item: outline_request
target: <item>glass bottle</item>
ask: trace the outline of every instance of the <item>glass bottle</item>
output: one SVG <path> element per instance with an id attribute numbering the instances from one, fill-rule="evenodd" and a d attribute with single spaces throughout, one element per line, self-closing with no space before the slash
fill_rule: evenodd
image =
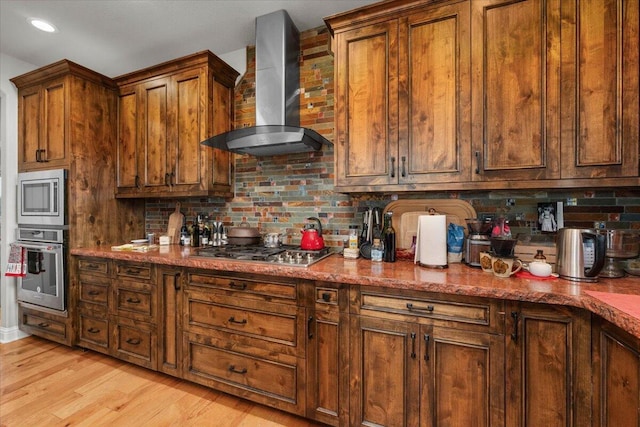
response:
<path id="1" fill-rule="evenodd" d="M 535 256 L 534 255 L 534 260 L 537 261 L 542 262 L 546 262 L 546 257 L 543 253 L 543 250 L 537 250 L 537 252 Z"/>
<path id="2" fill-rule="evenodd" d="M 199 226 L 197 218 L 194 221 L 192 229 L 191 238 L 191 246 L 194 247 L 199 247 L 200 245 L 200 233 Z"/>
<path id="3" fill-rule="evenodd" d="M 384 253 L 384 246 L 380 238 L 376 238 L 373 240 L 373 244 L 371 248 L 371 260 L 377 262 L 383 261 Z"/>
<path id="4" fill-rule="evenodd" d="M 392 212 L 387 212 L 384 216 L 384 228 L 382 233 L 384 245 L 384 262 L 396 262 L 396 234 L 392 224 Z"/>
<path id="5" fill-rule="evenodd" d="M 186 220 L 186 218 L 183 218 L 183 223 L 180 232 L 180 240 L 179 244 L 182 246 L 189 246 L 190 244 L 190 236 L 189 231 L 187 227 Z"/>

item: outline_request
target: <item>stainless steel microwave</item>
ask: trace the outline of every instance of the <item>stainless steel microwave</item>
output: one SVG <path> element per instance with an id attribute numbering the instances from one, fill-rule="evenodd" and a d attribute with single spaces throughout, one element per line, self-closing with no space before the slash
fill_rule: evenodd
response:
<path id="1" fill-rule="evenodd" d="M 18 225 L 33 225 L 63 228 L 67 226 L 66 197 L 66 185 L 67 171 L 62 169 L 18 173 Z"/>

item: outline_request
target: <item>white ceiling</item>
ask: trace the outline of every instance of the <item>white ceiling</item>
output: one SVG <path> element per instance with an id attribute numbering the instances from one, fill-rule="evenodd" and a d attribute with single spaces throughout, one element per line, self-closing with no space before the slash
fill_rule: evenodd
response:
<path id="1" fill-rule="evenodd" d="M 0 52 L 39 67 L 67 58 L 111 78 L 179 57 L 207 49 L 219 56 L 254 45 L 255 17 L 281 9 L 287 10 L 300 31 L 324 25 L 323 17 L 373 3 L 379 0 L 0 0 Z M 28 23 L 28 18 L 39 18 L 48 21 L 58 27 L 58 33 L 48 34 L 37 30 Z"/>

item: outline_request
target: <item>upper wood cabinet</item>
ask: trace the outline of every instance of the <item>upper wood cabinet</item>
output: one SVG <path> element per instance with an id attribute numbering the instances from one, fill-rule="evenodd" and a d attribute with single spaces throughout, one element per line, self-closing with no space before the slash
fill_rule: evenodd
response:
<path id="1" fill-rule="evenodd" d="M 11 79 L 18 89 L 18 172 L 47 169 L 68 168 L 71 163 L 72 151 L 77 152 L 82 151 L 88 141 L 109 138 L 108 122 L 110 117 L 116 86 L 110 79 L 67 60 L 63 60 L 50 65 Z M 85 126 L 90 122 L 95 126 Z"/>
<path id="2" fill-rule="evenodd" d="M 336 78 L 336 183 L 339 190 L 348 190 L 350 186 L 408 185 L 442 181 L 461 181 L 469 179 L 469 158 L 468 149 L 470 133 L 468 116 L 469 90 L 469 71 L 468 4 L 461 3 L 430 8 L 410 16 L 361 26 L 336 34 L 335 74 Z"/>
<path id="3" fill-rule="evenodd" d="M 231 129 L 233 114 L 233 87 L 238 73 L 210 52 L 205 51 L 124 76 L 116 79 L 120 89 L 119 100 L 117 186 L 116 192 L 118 197 L 167 197 L 216 195 L 229 195 L 232 190 L 230 153 L 200 145 L 200 142 L 211 136 Z"/>
<path id="4" fill-rule="evenodd" d="M 336 190 L 345 192 L 400 191 L 519 188 L 639 186 L 638 138 L 640 125 L 638 100 L 639 50 L 637 39 L 639 31 L 638 1 L 599 0 L 589 1 L 500 0 L 444 1 L 399 0 L 382 2 L 324 19 L 335 37 Z"/>

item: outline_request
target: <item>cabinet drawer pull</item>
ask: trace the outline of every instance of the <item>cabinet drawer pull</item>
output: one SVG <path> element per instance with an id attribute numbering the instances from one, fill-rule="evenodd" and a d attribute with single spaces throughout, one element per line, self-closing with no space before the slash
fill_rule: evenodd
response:
<path id="1" fill-rule="evenodd" d="M 474 156 L 475 154 L 476 163 L 475 174 L 480 174 L 480 153 L 479 151 L 475 151 Z"/>
<path id="2" fill-rule="evenodd" d="M 101 267 L 97 264 L 91 263 L 92 264 L 87 264 L 85 268 L 89 270 L 97 270 Z"/>
<path id="3" fill-rule="evenodd" d="M 240 369 L 236 369 L 235 365 L 230 365 L 228 369 L 230 372 L 240 374 L 245 374 L 247 373 L 247 369 L 245 368 Z"/>
<path id="4" fill-rule="evenodd" d="M 170 177 L 169 173 L 165 173 L 165 186 L 169 186 L 171 185 L 170 182 Z"/>
<path id="5" fill-rule="evenodd" d="M 51 326 L 50 325 L 48 322 L 42 322 L 38 323 L 38 326 L 43 328 L 47 328 Z"/>
<path id="6" fill-rule="evenodd" d="M 392 156 L 390 159 L 391 164 L 390 171 L 390 176 L 391 178 L 395 178 L 395 157 Z"/>
<path id="7" fill-rule="evenodd" d="M 410 311 L 417 311 L 422 312 L 420 311 L 433 312 L 434 310 L 434 306 L 430 305 L 428 305 L 425 307 L 419 307 L 415 306 L 411 303 L 407 303 L 406 306 L 406 308 Z"/>
<path id="8" fill-rule="evenodd" d="M 100 332 L 100 329 L 93 327 L 91 327 L 86 331 L 92 334 L 96 334 Z"/>
<path id="9" fill-rule="evenodd" d="M 129 344 L 132 345 L 139 345 L 141 342 L 142 341 L 138 338 L 129 338 L 125 341 Z"/>
<path id="10" fill-rule="evenodd" d="M 247 324 L 247 320 L 245 319 L 239 320 L 241 321 L 236 320 L 234 316 L 233 316 L 228 319 L 228 321 L 231 323 L 243 325 Z"/>
<path id="11" fill-rule="evenodd" d="M 511 311 L 511 316 L 513 320 L 513 331 L 511 335 L 511 339 L 512 338 L 514 342 L 517 342 L 519 337 L 518 336 L 519 313 L 515 311 Z"/>
<path id="12" fill-rule="evenodd" d="M 142 270 L 138 268 L 127 268 L 125 271 L 126 274 L 131 275 L 140 275 Z"/>
<path id="13" fill-rule="evenodd" d="M 313 332 L 312 328 L 313 324 L 313 316 L 309 316 L 307 321 L 308 339 L 312 339 L 314 335 Z"/>
<path id="14" fill-rule="evenodd" d="M 141 300 L 137 298 L 133 298 L 129 297 L 131 298 L 127 298 L 126 302 L 128 303 L 135 304 L 140 304 L 141 302 Z"/>
<path id="15" fill-rule="evenodd" d="M 412 341 L 411 358 L 414 359 L 416 358 L 415 344 L 416 338 L 416 333 L 414 332 L 413 331 L 410 335 Z"/>
<path id="16" fill-rule="evenodd" d="M 140 180 L 139 175 L 136 175 L 135 178 L 135 187 L 139 189 L 141 187 L 140 184 Z"/>
<path id="17" fill-rule="evenodd" d="M 323 293 L 322 294 L 322 300 L 327 303 L 331 301 L 331 294 L 327 292 Z"/>
<path id="18" fill-rule="evenodd" d="M 38 149 L 36 150 L 35 151 L 36 162 L 41 162 L 40 155 L 40 151 L 42 150 Z"/>
<path id="19" fill-rule="evenodd" d="M 100 291 L 92 290 L 88 292 L 88 295 L 92 296 L 96 296 L 101 294 L 101 292 Z"/>
<path id="20" fill-rule="evenodd" d="M 406 177 L 406 156 L 402 156 L 401 160 L 402 162 L 401 175 L 402 177 Z"/>
<path id="21" fill-rule="evenodd" d="M 425 361 L 429 361 L 430 357 L 429 356 L 429 346 L 430 336 L 429 334 L 425 334 L 424 336 L 425 346 L 425 352 L 424 359 Z"/>
<path id="22" fill-rule="evenodd" d="M 233 281 L 229 283 L 229 287 L 232 289 L 237 290 L 246 290 L 247 286 L 248 285 L 244 282 L 239 284 L 237 284 Z"/>

